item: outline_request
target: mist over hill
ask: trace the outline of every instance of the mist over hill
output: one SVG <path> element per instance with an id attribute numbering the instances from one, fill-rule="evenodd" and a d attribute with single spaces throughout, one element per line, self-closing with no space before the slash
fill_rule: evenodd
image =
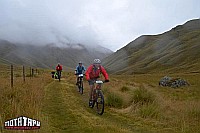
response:
<path id="1" fill-rule="evenodd" d="M 94 58 L 98 58 L 102 59 L 107 56 L 114 52 L 101 46 L 97 45 L 94 47 L 87 46 L 82 44 L 72 44 L 66 43 L 62 45 L 57 46 L 59 45 L 53 43 L 44 45 L 29 45 L 12 43 L 6 40 L 0 40 L 0 63 L 13 64 L 25 65 L 34 67 L 47 68 L 54 68 L 58 64 L 56 63 L 61 63 L 64 67 L 66 69 L 71 68 L 75 68 L 79 61 L 83 62 L 85 66 L 87 66 L 92 62 Z"/>
<path id="2" fill-rule="evenodd" d="M 156 35 L 143 35 L 131 42 L 127 45 L 111 55 L 106 58 L 103 63 L 109 72 L 119 74 L 147 73 L 171 72 L 192 72 L 199 71 L 200 65 L 200 25 L 200 19 L 196 19 L 186 22 L 185 24 L 176 26 L 169 31 L 162 34 Z"/>
<path id="3" fill-rule="evenodd" d="M 166 32 L 162 34 L 156 35 L 143 35 L 131 42 L 127 45 L 114 53 L 110 50 L 101 46 L 97 45 L 90 46 L 76 43 L 65 42 L 65 40 L 61 39 L 57 42 L 44 45 L 32 45 L 13 43 L 6 40 L 0 39 L 0 63 L 26 65 L 35 67 L 50 68 L 54 68 L 57 63 L 60 63 L 64 65 L 66 69 L 75 67 L 79 61 L 84 62 L 84 65 L 88 66 L 92 62 L 94 58 L 98 58 L 103 59 L 103 64 L 108 71 L 112 73 L 121 74 L 145 73 L 170 72 L 194 72 L 199 71 L 200 65 L 199 60 L 200 62 L 200 43 L 200 19 L 197 19 L 186 22 L 184 25 L 179 25 Z"/>

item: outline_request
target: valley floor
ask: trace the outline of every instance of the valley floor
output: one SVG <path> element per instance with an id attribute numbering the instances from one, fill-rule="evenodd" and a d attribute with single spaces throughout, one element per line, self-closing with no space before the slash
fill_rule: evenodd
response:
<path id="1" fill-rule="evenodd" d="M 110 75 L 110 82 L 103 85 L 103 92 L 105 96 L 105 100 L 106 104 L 105 113 L 101 116 L 96 113 L 95 110 L 88 107 L 88 83 L 84 82 L 85 89 L 83 95 L 78 93 L 75 83 L 76 77 L 71 73 L 65 73 L 60 83 L 59 81 L 49 78 L 49 74 L 46 73 L 37 77 L 28 83 L 22 86 L 21 92 L 18 86 L 15 90 L 16 92 L 12 94 L 15 98 L 14 102 L 8 102 L 9 98 L 12 92 L 6 91 L 2 91 L 1 95 L 4 95 L 0 102 L 4 101 L 10 104 L 1 104 L 1 125 L 3 125 L 3 121 L 11 117 L 16 117 L 19 115 L 26 115 L 32 118 L 37 117 L 37 119 L 41 121 L 41 129 L 33 132 L 43 132 L 41 133 L 53 132 L 57 133 L 62 132 L 88 132 L 106 132 L 110 133 L 114 132 L 147 133 L 187 133 L 200 132 L 200 89 L 199 91 L 200 84 L 198 81 L 200 78 L 200 74 L 183 74 L 169 75 L 173 77 L 178 76 L 187 80 L 191 84 L 188 86 L 174 89 L 167 87 L 162 87 L 158 86 L 158 82 L 163 75 L 164 74 L 156 75 Z M 22 91 L 25 95 L 31 93 L 31 97 L 38 99 L 30 101 L 30 107 L 25 107 L 27 97 L 23 99 Z M 16 112 L 9 111 L 7 114 L 4 110 L 9 110 L 13 108 L 15 107 Z M 1 128 L 1 132 L 6 133 L 11 131 Z M 40 86 L 37 86 L 33 83 L 37 81 Z M 30 87 L 30 91 L 26 91 L 27 87 Z M 13 105 L 19 105 L 17 108 Z M 44 82 L 46 84 L 39 84 Z M 17 99 L 20 97 L 21 101 Z"/>

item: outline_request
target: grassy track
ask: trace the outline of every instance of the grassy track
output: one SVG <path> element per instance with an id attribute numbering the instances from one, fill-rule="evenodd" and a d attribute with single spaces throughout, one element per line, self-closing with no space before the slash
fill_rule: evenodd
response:
<path id="1" fill-rule="evenodd" d="M 87 92 L 84 93 L 84 95 L 80 95 L 76 90 L 76 86 L 72 84 L 66 80 L 62 79 L 62 82 L 54 81 L 47 86 L 46 85 L 45 92 L 45 99 L 43 109 L 44 116 L 46 117 L 46 122 L 42 130 L 40 131 L 57 132 L 108 132 L 112 133 L 121 132 L 151 132 L 149 128 L 147 131 L 141 123 L 136 121 L 140 120 L 134 120 L 135 118 L 130 119 L 130 116 L 122 115 L 115 112 L 110 109 L 106 108 L 106 113 L 101 116 L 96 114 L 95 110 L 88 107 L 87 100 Z"/>

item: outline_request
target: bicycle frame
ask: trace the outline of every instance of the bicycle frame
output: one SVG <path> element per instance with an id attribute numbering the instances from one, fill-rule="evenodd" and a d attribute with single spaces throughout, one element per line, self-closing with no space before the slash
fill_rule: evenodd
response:
<path id="1" fill-rule="evenodd" d="M 79 74 L 78 77 L 78 88 L 80 93 L 83 94 L 83 74 Z"/>
<path id="2" fill-rule="evenodd" d="M 94 86 L 93 91 L 93 99 L 96 99 L 96 95 L 94 94 L 97 94 L 100 89 L 101 91 L 101 87 L 103 83 L 103 81 L 98 80 L 94 82 L 98 85 Z"/>
<path id="3" fill-rule="evenodd" d="M 91 107 L 93 108 L 96 102 L 97 113 L 100 115 L 102 115 L 104 112 L 104 98 L 103 94 L 101 90 L 101 87 L 104 82 L 99 80 L 95 81 L 95 83 L 98 84 L 94 87 L 93 92 L 93 99 L 94 99 L 93 103 Z"/>

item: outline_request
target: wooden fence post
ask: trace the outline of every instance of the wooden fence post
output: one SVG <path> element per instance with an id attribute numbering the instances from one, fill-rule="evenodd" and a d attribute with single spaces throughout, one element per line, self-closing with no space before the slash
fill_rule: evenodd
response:
<path id="1" fill-rule="evenodd" d="M 25 67 L 23 65 L 23 80 L 25 83 Z"/>
<path id="2" fill-rule="evenodd" d="M 30 69 L 30 79 L 32 77 L 31 72 L 31 66 Z"/>
<path id="3" fill-rule="evenodd" d="M 13 88 L 13 65 L 11 65 L 11 88 Z"/>
<path id="4" fill-rule="evenodd" d="M 34 69 L 32 67 L 32 78 L 34 75 Z"/>

